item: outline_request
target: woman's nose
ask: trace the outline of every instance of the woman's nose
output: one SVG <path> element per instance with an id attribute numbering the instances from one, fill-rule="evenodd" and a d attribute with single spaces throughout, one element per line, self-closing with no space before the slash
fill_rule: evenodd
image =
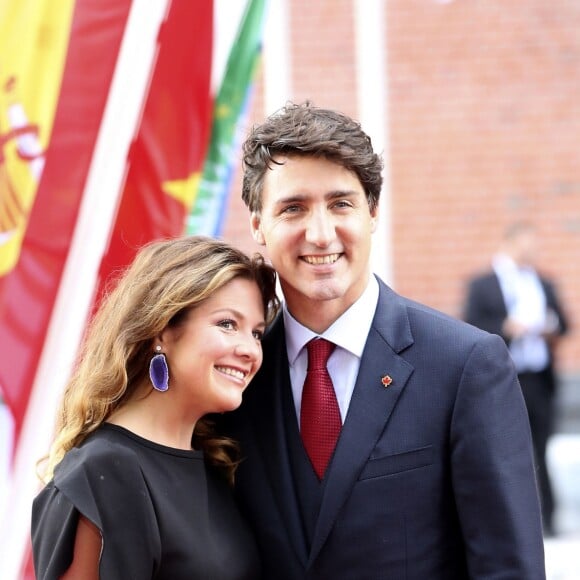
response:
<path id="1" fill-rule="evenodd" d="M 249 337 L 243 337 L 237 344 L 235 348 L 235 354 L 239 356 L 253 360 L 259 360 L 262 355 L 261 343 L 253 334 Z"/>

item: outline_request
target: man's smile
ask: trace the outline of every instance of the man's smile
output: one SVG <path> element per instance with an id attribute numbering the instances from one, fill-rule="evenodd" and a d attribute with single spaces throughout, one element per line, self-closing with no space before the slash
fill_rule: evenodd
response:
<path id="1" fill-rule="evenodd" d="M 332 264 L 336 262 L 340 258 L 341 254 L 339 253 L 333 253 L 335 254 L 319 255 L 306 255 L 301 257 L 301 259 L 308 263 L 313 265 Z"/>

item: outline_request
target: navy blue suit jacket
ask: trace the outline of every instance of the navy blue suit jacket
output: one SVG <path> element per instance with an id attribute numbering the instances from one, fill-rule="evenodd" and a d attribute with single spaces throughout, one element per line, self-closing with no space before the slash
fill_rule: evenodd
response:
<path id="1" fill-rule="evenodd" d="M 225 415 L 231 434 L 239 440 L 244 458 L 237 474 L 236 493 L 255 530 L 267 579 L 414 579 L 419 580 L 490 579 L 537 580 L 545 578 L 542 531 L 533 464 L 533 455 L 527 415 L 514 368 L 502 339 L 399 296 L 380 281 L 379 302 L 365 346 L 351 403 L 334 455 L 322 484 L 320 509 L 310 544 L 305 534 L 295 489 L 301 483 L 291 472 L 285 421 L 298 421 L 283 403 L 290 387 L 283 321 L 280 315 L 263 341 L 264 365 L 248 389 L 240 410 Z M 393 382 L 386 388 L 381 380 L 387 374 Z"/>

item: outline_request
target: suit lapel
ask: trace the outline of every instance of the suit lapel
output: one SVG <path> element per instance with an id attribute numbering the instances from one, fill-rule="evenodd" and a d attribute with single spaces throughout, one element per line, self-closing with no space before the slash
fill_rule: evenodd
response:
<path id="1" fill-rule="evenodd" d="M 284 416 L 283 396 L 291 396 L 291 391 L 283 323 L 283 319 L 280 315 L 273 325 L 264 342 L 264 363 L 260 372 L 261 376 L 259 392 L 255 392 L 256 402 L 252 407 L 252 413 L 257 435 L 257 442 L 262 448 L 262 454 L 273 489 L 278 509 L 282 515 L 288 535 L 301 562 L 306 565 L 308 550 L 300 516 L 300 510 L 295 492 L 288 454 L 284 422 L 293 418 Z"/>
<path id="2" fill-rule="evenodd" d="M 380 282 L 379 302 L 362 357 L 358 376 L 346 419 L 326 478 L 321 507 L 312 543 L 309 565 L 315 560 L 330 532 L 340 509 L 344 503 L 384 429 L 401 393 L 413 371 L 413 367 L 398 354 L 413 342 L 406 310 L 395 293 Z M 393 380 L 386 387 L 382 381 L 385 376 Z"/>

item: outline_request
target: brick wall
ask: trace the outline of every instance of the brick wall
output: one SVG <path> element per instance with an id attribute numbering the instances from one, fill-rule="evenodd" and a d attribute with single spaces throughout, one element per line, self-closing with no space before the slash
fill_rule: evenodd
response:
<path id="1" fill-rule="evenodd" d="M 554 278 L 575 328 L 580 326 L 580 32 L 580 4 L 571 0 L 390 0 L 385 3 L 387 62 L 385 71 L 376 71 L 388 78 L 394 285 L 399 292 L 459 317 L 467 277 L 486 267 L 507 223 L 521 219 L 536 223 L 543 243 L 539 266 Z M 289 15 L 291 62 L 289 100 L 301 101 L 308 98 L 318 105 L 336 108 L 357 117 L 352 0 L 289 0 Z M 228 220 L 224 235 L 249 251 L 257 248 L 249 238 L 247 212 L 240 200 L 240 176 L 238 171 L 233 185 Z M 562 344 L 560 356 L 562 370 L 580 372 L 580 330 L 574 330 Z M 263 118 L 263 78 L 257 81 L 249 124 Z"/>

